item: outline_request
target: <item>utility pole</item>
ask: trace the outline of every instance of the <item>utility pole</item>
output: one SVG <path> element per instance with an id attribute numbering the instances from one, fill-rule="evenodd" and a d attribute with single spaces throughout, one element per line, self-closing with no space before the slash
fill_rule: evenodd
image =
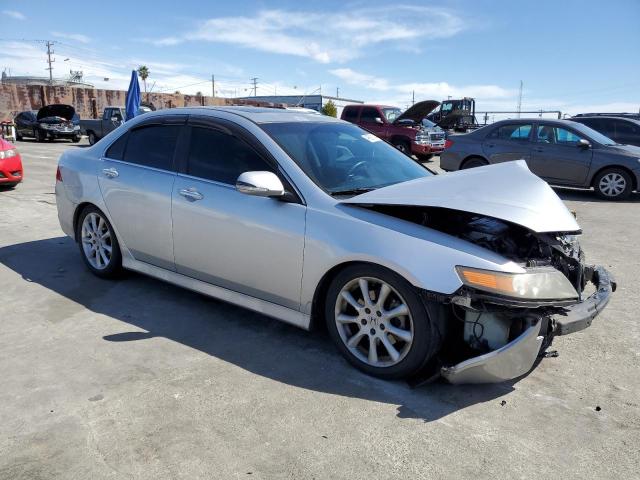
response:
<path id="1" fill-rule="evenodd" d="M 415 103 L 415 90 L 412 90 L 412 105 L 416 104 Z"/>
<path id="2" fill-rule="evenodd" d="M 520 118 L 521 112 L 522 103 L 523 89 L 523 82 L 521 79 L 520 84 L 519 93 L 519 97 L 517 107 L 517 112 L 518 118 Z"/>
<path id="3" fill-rule="evenodd" d="M 336 87 L 336 97 L 339 98 L 339 87 Z"/>
<path id="4" fill-rule="evenodd" d="M 212 83 L 212 95 L 215 99 L 215 77 L 212 73 L 211 79 Z"/>
<path id="5" fill-rule="evenodd" d="M 252 84 L 253 82 L 254 97 L 257 96 L 257 83 L 258 77 L 255 77 L 251 78 Z"/>
<path id="6" fill-rule="evenodd" d="M 51 55 L 55 53 L 51 49 L 54 43 L 49 41 L 46 42 L 47 50 L 47 58 L 48 66 L 50 82 L 51 86 L 53 84 L 53 80 L 52 71 L 53 70 L 52 63 L 56 60 L 51 58 Z"/>

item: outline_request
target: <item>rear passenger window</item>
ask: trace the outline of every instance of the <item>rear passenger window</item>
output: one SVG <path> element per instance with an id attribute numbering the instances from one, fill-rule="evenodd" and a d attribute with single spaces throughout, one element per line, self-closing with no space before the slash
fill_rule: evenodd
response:
<path id="1" fill-rule="evenodd" d="M 129 133 L 125 133 L 118 138 L 107 150 L 104 156 L 111 159 L 119 160 L 123 160 L 124 156 L 124 153 Z"/>
<path id="2" fill-rule="evenodd" d="M 266 161 L 249 145 L 239 138 L 215 129 L 199 127 L 192 127 L 187 172 L 190 175 L 227 184 L 235 185 L 238 177 L 243 173 L 249 171 L 270 171 L 274 172 L 274 168 Z"/>
<path id="3" fill-rule="evenodd" d="M 532 124 L 513 124 L 511 125 L 504 125 L 496 129 L 490 136 L 490 138 L 500 139 L 505 140 L 511 140 L 528 141 L 530 133 L 532 128 Z"/>
<path id="4" fill-rule="evenodd" d="M 345 107 L 343 118 L 343 120 L 348 121 L 352 123 L 356 123 L 357 121 L 358 114 L 358 110 L 357 106 L 356 108 Z"/>
<path id="5" fill-rule="evenodd" d="M 130 131 L 124 154 L 124 161 L 144 166 L 167 170 L 173 170 L 172 162 L 179 132 L 182 127 L 178 125 L 151 125 Z"/>

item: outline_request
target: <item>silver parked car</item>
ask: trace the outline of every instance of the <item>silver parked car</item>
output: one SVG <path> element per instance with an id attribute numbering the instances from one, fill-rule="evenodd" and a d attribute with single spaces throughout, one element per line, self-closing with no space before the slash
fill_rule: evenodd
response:
<path id="1" fill-rule="evenodd" d="M 607 303 L 615 285 L 604 268 L 586 265 L 577 238 L 581 228 L 556 194 L 520 161 L 438 176 L 383 141 L 352 124 L 327 117 L 282 110 L 249 107 L 185 108 L 149 113 L 126 123 L 90 148 L 65 151 L 59 161 L 56 190 L 59 219 L 64 232 L 76 240 L 85 265 L 99 277 L 113 277 L 124 267 L 269 315 L 306 329 L 324 321 L 340 352 L 361 371 L 384 378 L 404 378 L 434 370 L 453 383 L 496 382 L 526 374 L 553 337 L 586 328 Z M 591 296 L 585 294 L 588 282 L 596 285 Z"/>
<path id="2" fill-rule="evenodd" d="M 521 159 L 525 160 L 531 171 L 550 183 L 556 185 L 584 188 L 593 188 L 600 197 L 610 200 L 622 200 L 640 188 L 640 147 L 620 144 L 583 124 L 569 120 L 551 120 L 538 118 L 507 120 L 500 121 L 467 134 L 450 136 L 440 159 L 440 165 L 446 172 Z"/>

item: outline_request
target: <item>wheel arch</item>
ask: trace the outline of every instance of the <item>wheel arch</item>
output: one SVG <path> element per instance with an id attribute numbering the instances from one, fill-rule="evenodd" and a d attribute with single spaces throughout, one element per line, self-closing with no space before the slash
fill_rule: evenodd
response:
<path id="1" fill-rule="evenodd" d="M 464 165 L 468 162 L 473 159 L 479 159 L 484 161 L 488 164 L 490 164 L 490 162 L 487 158 L 482 155 L 474 153 L 475 154 L 466 155 L 460 163 L 459 169 L 462 169 Z"/>
<path id="2" fill-rule="evenodd" d="M 392 144 L 403 142 L 403 143 L 407 143 L 411 146 L 412 140 L 409 136 L 398 134 L 394 134 L 396 135 L 392 135 L 389 139 L 389 142 Z"/>
<path id="3" fill-rule="evenodd" d="M 620 169 L 626 172 L 630 176 L 632 183 L 632 190 L 638 190 L 638 180 L 634 172 L 629 168 L 622 165 L 614 164 L 612 165 L 607 165 L 602 167 L 595 172 L 590 178 L 589 185 L 595 188 L 595 180 L 599 174 L 606 170 L 611 169 Z"/>
<path id="4" fill-rule="evenodd" d="M 382 264 L 360 260 L 352 260 L 339 263 L 330 268 L 322 277 L 318 283 L 314 292 L 312 303 L 310 324 L 308 329 L 313 330 L 325 325 L 323 319 L 327 292 L 334 278 L 342 271 L 346 268 L 357 265 L 369 265 L 387 270 L 405 279 L 409 284 L 413 285 L 415 284 L 400 272 Z"/>
<path id="5" fill-rule="evenodd" d="M 91 202 L 86 201 L 79 204 L 76 208 L 73 215 L 73 223 L 74 241 L 78 242 L 77 236 L 77 232 L 80 215 L 87 207 L 91 206 L 97 209 L 104 215 L 108 218 L 104 211 L 96 204 Z"/>

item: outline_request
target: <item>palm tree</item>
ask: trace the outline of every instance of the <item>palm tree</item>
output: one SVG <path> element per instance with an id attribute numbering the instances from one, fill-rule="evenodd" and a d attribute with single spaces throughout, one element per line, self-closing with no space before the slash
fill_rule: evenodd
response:
<path id="1" fill-rule="evenodd" d="M 148 67 L 143 65 L 139 67 L 137 71 L 139 75 L 143 82 L 145 94 L 147 91 L 147 86 L 146 81 L 150 73 Z"/>

